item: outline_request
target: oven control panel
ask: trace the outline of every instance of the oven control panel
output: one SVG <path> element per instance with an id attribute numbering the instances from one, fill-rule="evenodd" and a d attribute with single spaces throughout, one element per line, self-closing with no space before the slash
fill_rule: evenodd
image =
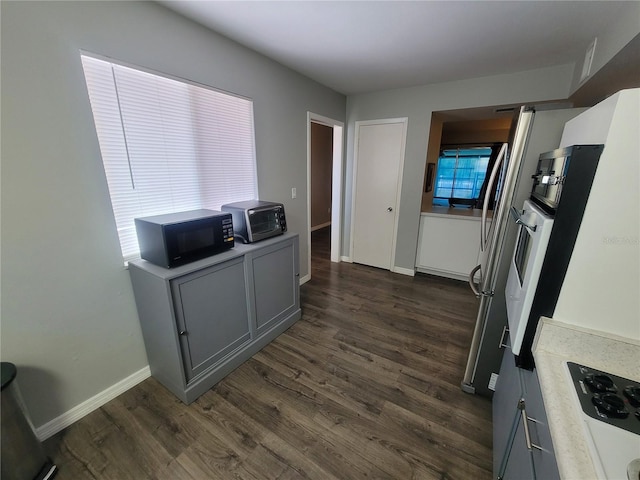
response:
<path id="1" fill-rule="evenodd" d="M 624 378 L 571 362 L 567 362 L 572 381 L 584 413 L 590 417 L 615 426 L 636 434 L 640 436 L 640 382 Z"/>

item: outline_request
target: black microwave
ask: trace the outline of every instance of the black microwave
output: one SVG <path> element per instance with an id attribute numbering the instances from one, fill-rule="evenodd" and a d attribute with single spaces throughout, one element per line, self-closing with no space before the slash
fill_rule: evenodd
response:
<path id="1" fill-rule="evenodd" d="M 135 223 L 141 257 L 154 264 L 167 268 L 171 268 L 204 258 L 228 249 L 234 247 L 234 234 L 231 214 L 211 210 L 202 209 L 145 217 L 135 219 Z"/>
<path id="2" fill-rule="evenodd" d="M 279 203 L 257 200 L 249 200 L 222 205 L 221 210 L 232 215 L 234 228 L 236 237 L 241 239 L 245 243 L 251 243 L 278 235 L 280 235 L 287 231 L 287 226 L 284 208 L 283 204 Z"/>

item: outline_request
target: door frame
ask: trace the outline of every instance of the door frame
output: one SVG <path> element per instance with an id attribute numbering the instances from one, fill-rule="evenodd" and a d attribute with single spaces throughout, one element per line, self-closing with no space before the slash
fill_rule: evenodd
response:
<path id="1" fill-rule="evenodd" d="M 356 202 L 358 170 L 358 157 L 360 134 L 360 127 L 362 126 L 401 123 L 403 126 L 403 134 L 398 171 L 398 177 L 396 180 L 396 198 L 394 208 L 396 213 L 394 220 L 394 229 L 392 239 L 390 263 L 389 271 L 396 272 L 395 261 L 400 209 L 400 200 L 402 192 L 402 183 L 405 159 L 406 145 L 408 122 L 408 117 L 399 117 L 397 118 L 381 119 L 361 121 L 355 121 L 355 127 L 352 184 L 351 213 L 350 238 L 350 257 L 353 262 L 354 255 L 354 237 L 356 209 Z"/>
<path id="2" fill-rule="evenodd" d="M 337 120 L 307 111 L 307 227 L 308 239 L 307 243 L 308 251 L 308 275 L 304 277 L 303 283 L 311 279 L 311 124 L 316 123 L 333 128 L 332 188 L 331 211 L 331 262 L 340 262 L 340 249 L 342 238 L 342 200 L 344 161 L 343 149 L 344 141 L 344 123 Z"/>

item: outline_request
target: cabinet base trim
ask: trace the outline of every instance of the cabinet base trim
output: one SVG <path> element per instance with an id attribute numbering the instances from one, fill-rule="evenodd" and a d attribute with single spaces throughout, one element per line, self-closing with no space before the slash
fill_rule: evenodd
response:
<path id="1" fill-rule="evenodd" d="M 409 276 L 415 276 L 415 269 L 409 269 L 407 268 L 394 266 L 391 271 L 395 273 L 401 274 Z"/>

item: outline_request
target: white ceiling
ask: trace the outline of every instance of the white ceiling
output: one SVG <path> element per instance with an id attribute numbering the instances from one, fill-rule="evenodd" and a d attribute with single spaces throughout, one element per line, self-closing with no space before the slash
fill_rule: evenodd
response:
<path id="1" fill-rule="evenodd" d="M 582 58 L 593 38 L 633 9 L 633 2 L 613 1 L 257 1 L 162 0 L 162 4 L 343 94 L 353 94 L 508 73 L 570 63 Z"/>

